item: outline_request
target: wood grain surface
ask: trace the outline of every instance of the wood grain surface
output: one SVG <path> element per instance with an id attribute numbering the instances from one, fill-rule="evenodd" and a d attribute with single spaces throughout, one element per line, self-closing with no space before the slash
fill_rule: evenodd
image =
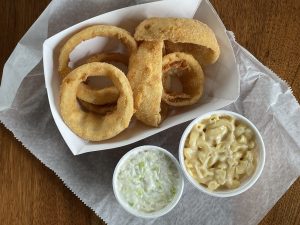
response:
<path id="1" fill-rule="evenodd" d="M 39 225 L 54 224 L 73 225 L 78 224 L 82 225 L 105 224 L 72 193 L 67 189 L 59 178 L 32 155 L 15 139 L 12 133 L 0 125 L 0 224 L 5 225 Z M 211 1 L 227 28 L 235 33 L 236 39 L 263 63 L 288 82 L 299 102 L 300 99 L 300 4 L 300 0 L 288 0 L 274 1 L 270 0 L 260 1 L 247 0 L 243 1 L 237 0 L 226 1 L 218 0 Z M 1 54 L 0 59 L 1 68 L 20 39 L 45 8 L 51 0 L 0 0 L 1 13 L 0 18 L 0 50 Z M 300 224 L 300 179 L 298 179 L 259 224 L 264 225 L 271 225 Z"/>

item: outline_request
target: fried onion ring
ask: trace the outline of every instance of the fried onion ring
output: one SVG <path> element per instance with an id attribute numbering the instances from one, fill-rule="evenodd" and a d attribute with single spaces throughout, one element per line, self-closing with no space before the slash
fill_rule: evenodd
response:
<path id="1" fill-rule="evenodd" d="M 214 63 L 218 58 L 220 54 L 220 49 L 214 33 L 207 25 L 197 20 L 184 18 L 150 18 L 141 22 L 137 27 L 134 36 L 137 41 L 168 41 L 180 45 L 174 49 L 174 46 L 166 45 L 166 50 L 171 49 L 178 51 L 184 51 L 193 54 L 196 59 L 199 59 L 199 62 L 204 65 Z M 189 46 L 188 44 L 194 44 Z"/>
<path id="2" fill-rule="evenodd" d="M 58 70 L 59 74 L 64 78 L 64 77 L 73 70 L 68 66 L 70 53 L 75 49 L 75 47 L 83 41 L 91 39 L 98 36 L 106 37 L 110 37 L 119 39 L 127 48 L 130 54 L 134 53 L 137 49 L 137 45 L 136 42 L 129 32 L 121 28 L 115 26 L 107 25 L 95 25 L 86 28 L 75 34 L 67 41 L 61 49 L 59 57 Z"/>
<path id="3" fill-rule="evenodd" d="M 108 139 L 114 137 L 128 127 L 130 121 L 134 111 L 133 106 L 133 99 L 131 87 L 124 73 L 114 66 L 106 63 L 95 62 L 80 66 L 68 74 L 63 81 L 60 90 L 60 110 L 63 120 L 70 129 L 81 138 L 92 141 L 99 141 Z M 91 112 L 84 112 L 77 101 L 77 89 L 81 82 L 84 82 L 90 76 L 103 76 L 103 73 L 111 79 L 116 88 L 118 89 L 120 94 L 117 103 L 117 109 L 112 112 L 107 114 L 104 116 Z"/>
<path id="4" fill-rule="evenodd" d="M 96 105 L 102 105 L 116 103 L 119 96 L 119 93 L 117 88 L 113 86 L 104 88 L 102 89 L 96 89 L 92 88 L 86 84 L 85 83 L 81 83 L 78 88 L 77 93 L 77 98 L 84 101 L 86 106 L 89 103 Z M 87 63 L 96 62 L 117 62 L 121 63 L 125 65 L 128 65 L 128 58 L 125 54 L 117 53 L 102 53 L 94 55 L 86 60 Z M 93 106 L 88 107 L 93 109 Z"/>
<path id="5" fill-rule="evenodd" d="M 202 69 L 197 60 L 193 56 L 186 53 L 179 52 L 175 52 L 167 55 L 163 57 L 163 63 L 162 67 L 163 69 L 163 73 L 162 77 L 164 90 L 162 100 L 167 104 L 173 106 L 182 106 L 191 105 L 197 102 L 200 98 L 202 96 L 204 83 L 204 75 Z M 175 93 L 170 90 L 170 86 L 168 80 L 168 77 L 176 74 L 182 85 L 182 93 Z M 182 74 L 178 73 L 182 71 Z"/>
<path id="6" fill-rule="evenodd" d="M 165 110 L 161 110 L 161 101 L 163 89 L 162 82 L 162 53 L 163 43 L 162 41 L 156 42 L 148 42 L 146 41 L 141 43 L 139 47 L 137 52 L 131 56 L 129 64 L 129 71 L 127 76 L 133 91 L 134 99 L 134 106 L 136 111 L 135 115 L 137 119 L 147 125 L 157 127 L 162 121 L 165 117 Z"/>

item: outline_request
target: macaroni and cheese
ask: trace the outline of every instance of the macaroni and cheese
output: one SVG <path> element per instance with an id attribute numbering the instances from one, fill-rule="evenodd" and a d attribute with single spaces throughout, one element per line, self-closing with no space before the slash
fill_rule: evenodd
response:
<path id="1" fill-rule="evenodd" d="M 184 154 L 184 163 L 189 175 L 193 177 L 197 182 L 211 190 L 233 189 L 239 187 L 241 182 L 252 175 L 255 171 L 257 160 L 256 140 L 255 135 L 251 128 L 242 122 L 231 116 L 225 115 L 212 115 L 212 116 L 197 123 L 192 129 L 186 140 L 183 152 Z"/>

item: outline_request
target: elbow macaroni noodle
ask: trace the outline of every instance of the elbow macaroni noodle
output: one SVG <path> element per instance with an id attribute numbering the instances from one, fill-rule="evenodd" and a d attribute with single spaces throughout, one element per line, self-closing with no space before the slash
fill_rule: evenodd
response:
<path id="1" fill-rule="evenodd" d="M 242 180 L 252 175 L 256 166 L 257 154 L 255 136 L 254 132 L 245 124 L 231 116 L 223 115 L 225 116 L 212 115 L 210 118 L 202 120 L 193 127 L 185 142 L 184 151 L 184 162 L 188 172 L 196 181 L 205 186 L 210 190 L 223 189 L 233 189 L 239 187 Z"/>

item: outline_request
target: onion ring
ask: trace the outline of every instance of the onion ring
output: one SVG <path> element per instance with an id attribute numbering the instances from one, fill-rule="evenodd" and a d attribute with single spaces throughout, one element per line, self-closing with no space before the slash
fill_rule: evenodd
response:
<path id="1" fill-rule="evenodd" d="M 128 127 L 130 121 L 134 111 L 133 106 L 133 100 L 131 87 L 124 73 L 114 66 L 106 63 L 95 62 L 80 66 L 66 76 L 62 83 L 60 91 L 60 110 L 63 120 L 70 129 L 81 138 L 92 141 L 99 141 L 108 139 L 114 137 Z M 81 82 L 83 82 L 90 76 L 103 76 L 105 73 L 112 81 L 115 86 L 119 91 L 120 94 L 117 103 L 117 109 L 112 112 L 107 114 L 104 116 L 91 112 L 87 112 L 83 111 L 77 101 L 77 89 Z"/>
<path id="2" fill-rule="evenodd" d="M 85 105 L 89 103 L 96 105 L 102 105 L 116 103 L 119 96 L 119 92 L 118 89 L 113 86 L 104 88 L 102 89 L 96 89 L 92 88 L 86 84 L 85 83 L 81 83 L 78 88 L 77 93 L 77 98 L 81 100 L 85 101 Z M 117 53 L 102 53 L 94 55 L 86 60 L 87 63 L 96 62 L 119 62 L 125 65 L 128 65 L 128 58 L 125 54 Z"/>
<path id="3" fill-rule="evenodd" d="M 162 98 L 165 103 L 172 106 L 182 106 L 191 105 L 197 102 L 200 98 L 202 96 L 204 83 L 204 75 L 202 69 L 197 60 L 193 56 L 186 53 L 180 52 L 176 52 L 167 55 L 163 57 L 163 66 L 162 64 L 163 72 L 162 78 L 163 82 L 164 90 Z M 187 73 L 184 73 L 179 76 L 178 77 L 182 85 L 183 93 L 173 93 L 169 90 L 169 86 L 167 80 L 168 76 L 173 75 L 174 73 L 171 69 L 182 70 L 182 71 L 186 70 Z M 175 72 L 175 76 L 179 74 L 175 71 Z M 173 72 L 171 75 L 170 72 Z"/>
<path id="4" fill-rule="evenodd" d="M 136 118 L 145 124 L 151 126 L 157 127 L 161 123 L 165 116 L 160 113 L 165 113 L 165 110 L 162 111 L 161 106 L 161 101 L 163 89 L 162 80 L 162 55 L 163 43 L 162 41 L 156 42 L 148 42 L 146 41 L 141 43 L 136 53 L 131 56 L 129 64 L 129 71 L 127 76 L 133 91 L 134 100 L 135 114 Z"/>
<path id="5" fill-rule="evenodd" d="M 214 63 L 218 58 L 220 54 L 220 49 L 214 33 L 207 25 L 197 20 L 184 18 L 150 18 L 141 22 L 137 27 L 134 36 L 137 41 L 169 41 L 180 45 L 184 43 L 184 47 L 177 47 L 176 51 L 186 51 L 186 44 L 195 44 L 187 49 L 192 49 L 199 46 L 201 47 L 195 53 L 195 50 L 189 52 L 192 54 L 196 53 L 195 58 L 200 58 L 200 63 L 204 65 Z M 206 49 L 204 53 L 202 53 L 203 49 Z"/>
<path id="6" fill-rule="evenodd" d="M 73 70 L 68 66 L 70 53 L 74 50 L 75 47 L 83 41 L 91 39 L 98 36 L 106 37 L 110 37 L 119 39 L 127 48 L 130 54 L 134 53 L 137 49 L 137 45 L 136 42 L 129 32 L 121 28 L 115 26 L 107 25 L 95 25 L 86 28 L 75 34 L 67 41 L 61 49 L 59 56 L 58 71 L 60 75 L 64 78 L 64 77 Z"/>

